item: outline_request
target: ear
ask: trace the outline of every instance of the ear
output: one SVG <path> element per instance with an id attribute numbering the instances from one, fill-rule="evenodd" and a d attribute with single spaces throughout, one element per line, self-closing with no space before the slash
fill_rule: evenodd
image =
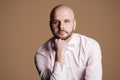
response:
<path id="1" fill-rule="evenodd" d="M 73 30 L 77 29 L 76 28 L 76 20 L 74 20 L 73 25 Z"/>
<path id="2" fill-rule="evenodd" d="M 53 33 L 53 30 L 52 21 L 50 20 L 49 23 L 50 29 Z"/>
<path id="3" fill-rule="evenodd" d="M 51 28 L 51 21 L 49 21 L 49 25 Z"/>
<path id="4" fill-rule="evenodd" d="M 50 30 L 52 27 L 52 23 L 53 22 L 49 21 Z"/>

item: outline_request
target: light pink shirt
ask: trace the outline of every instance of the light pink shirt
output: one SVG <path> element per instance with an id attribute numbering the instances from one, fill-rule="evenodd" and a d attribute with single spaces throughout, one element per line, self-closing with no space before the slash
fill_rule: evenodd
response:
<path id="1" fill-rule="evenodd" d="M 54 38 L 52 38 L 45 43 L 42 47 L 40 47 L 35 57 L 35 60 L 36 66 L 41 77 L 41 80 L 102 80 L 102 63 L 101 58 L 102 60 L 101 54 L 101 50 L 99 45 L 95 40 L 90 38 L 83 35 L 78 34 L 73 32 L 72 37 L 67 46 L 67 49 L 65 53 L 65 60 L 64 64 L 60 64 L 59 62 L 55 61 L 55 54 L 56 54 L 54 50 L 54 44 L 53 42 Z"/>

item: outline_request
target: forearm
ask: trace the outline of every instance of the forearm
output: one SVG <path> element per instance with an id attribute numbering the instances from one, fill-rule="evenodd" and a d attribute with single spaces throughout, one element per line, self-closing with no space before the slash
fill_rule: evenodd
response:
<path id="1" fill-rule="evenodd" d="M 55 65 L 53 71 L 51 71 L 47 69 L 39 75 L 41 75 L 41 80 L 67 80 L 65 74 L 66 76 L 66 71 L 65 67 L 66 69 L 65 65 L 58 63 L 60 62 L 55 62 Z"/>

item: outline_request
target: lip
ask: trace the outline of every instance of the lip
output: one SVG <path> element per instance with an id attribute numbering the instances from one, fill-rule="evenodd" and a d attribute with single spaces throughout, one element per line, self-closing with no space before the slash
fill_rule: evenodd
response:
<path id="1" fill-rule="evenodd" d="M 59 31 L 59 34 L 64 35 L 66 32 L 67 31 Z"/>

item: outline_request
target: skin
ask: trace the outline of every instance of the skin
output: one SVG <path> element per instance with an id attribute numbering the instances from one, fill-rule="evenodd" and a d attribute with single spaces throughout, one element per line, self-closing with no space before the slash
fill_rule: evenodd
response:
<path id="1" fill-rule="evenodd" d="M 64 64 L 64 56 L 66 49 L 66 47 L 71 38 L 71 36 L 76 27 L 76 20 L 74 18 L 74 14 L 72 9 L 67 6 L 62 5 L 58 7 L 55 9 L 55 11 L 54 16 L 50 22 L 50 26 L 53 34 L 55 38 L 56 55 L 56 61 L 57 61 L 62 64 Z"/>

